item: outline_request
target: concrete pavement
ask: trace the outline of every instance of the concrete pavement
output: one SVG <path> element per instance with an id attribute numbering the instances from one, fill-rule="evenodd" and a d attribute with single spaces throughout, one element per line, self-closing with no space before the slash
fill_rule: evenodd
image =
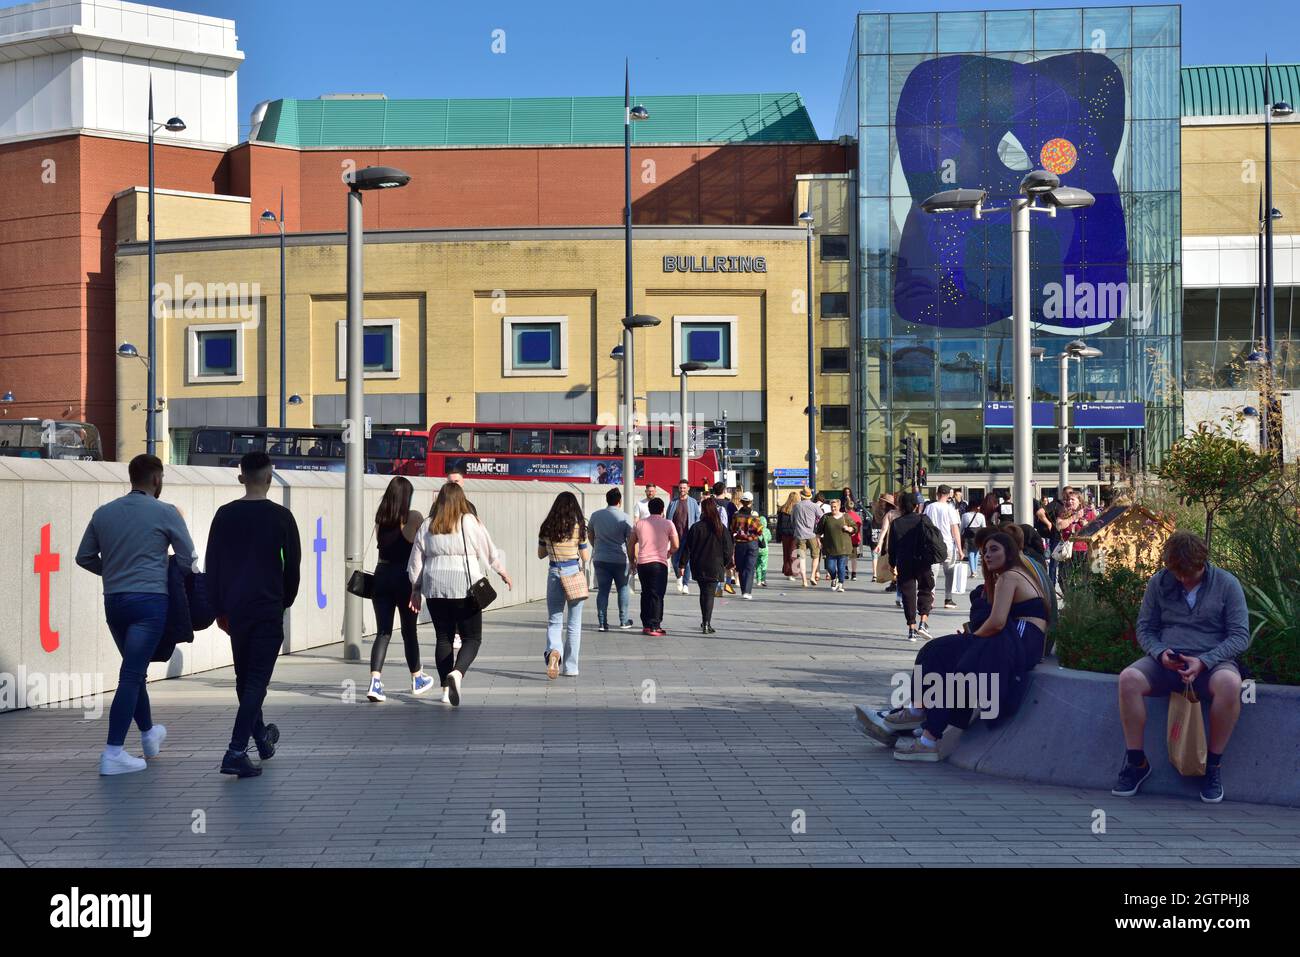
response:
<path id="1" fill-rule="evenodd" d="M 106 779 L 95 773 L 107 717 L 84 721 L 81 710 L 39 709 L 0 715 L 0 866 L 309 866 L 754 865 L 1242 866 L 1300 864 L 1300 811 L 1232 803 L 1232 779 L 1220 806 L 1163 797 L 1116 798 L 1105 792 L 1006 781 L 944 765 L 903 764 L 854 729 L 852 705 L 886 700 L 892 672 L 909 669 L 918 646 L 901 639 L 901 614 L 879 587 L 859 580 L 842 595 L 776 581 L 749 602 L 733 596 L 718 601 L 713 638 L 699 635 L 697 597 L 667 596 L 666 639 L 631 632 L 596 633 L 594 608 L 587 608 L 580 678 L 547 681 L 542 660 L 546 609 L 536 603 L 487 614 L 483 651 L 466 679 L 461 709 L 442 705 L 433 694 L 412 699 L 399 645 L 390 649 L 386 704 L 366 703 L 367 663 L 342 663 L 340 644 L 280 658 L 265 710 L 284 732 L 279 752 L 259 779 L 238 780 L 216 773 L 234 714 L 233 674 L 228 668 L 150 685 L 155 717 L 170 730 L 164 752 L 145 772 Z M 965 613 L 935 611 L 935 634 L 953 629 Z M 427 667 L 432 670 L 433 634 L 422 628 Z M 139 736 L 133 729 L 127 747 L 139 754 Z"/>

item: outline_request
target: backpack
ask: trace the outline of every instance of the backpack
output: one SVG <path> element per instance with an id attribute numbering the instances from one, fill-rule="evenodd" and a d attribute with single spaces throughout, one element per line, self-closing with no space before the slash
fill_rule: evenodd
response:
<path id="1" fill-rule="evenodd" d="M 921 536 L 919 541 L 917 558 L 919 563 L 926 566 L 947 562 L 948 554 L 947 542 L 939 528 L 927 517 L 923 517 L 921 523 Z"/>

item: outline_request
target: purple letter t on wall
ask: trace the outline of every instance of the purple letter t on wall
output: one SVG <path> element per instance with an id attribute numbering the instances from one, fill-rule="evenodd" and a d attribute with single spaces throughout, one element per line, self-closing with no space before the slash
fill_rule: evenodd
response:
<path id="1" fill-rule="evenodd" d="M 323 591 L 323 555 L 327 549 L 327 541 L 323 535 L 323 519 L 318 517 L 316 525 L 316 536 L 313 542 L 313 547 L 316 557 L 316 601 L 319 608 L 324 609 L 327 605 L 327 597 Z"/>

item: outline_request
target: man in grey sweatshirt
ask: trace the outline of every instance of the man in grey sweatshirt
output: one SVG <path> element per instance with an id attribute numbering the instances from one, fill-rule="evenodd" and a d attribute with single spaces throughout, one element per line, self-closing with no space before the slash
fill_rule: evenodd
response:
<path id="1" fill-rule="evenodd" d="M 1236 660 L 1251 644 L 1248 612 L 1241 583 L 1230 573 L 1208 562 L 1208 552 L 1201 537 L 1181 530 L 1170 537 L 1163 554 L 1165 568 L 1155 574 L 1148 584 L 1137 622 L 1137 640 L 1146 655 L 1119 674 L 1119 709 L 1128 753 L 1113 795 L 1132 796 L 1152 771 L 1142 748 L 1146 714 L 1144 697 L 1179 692 L 1191 685 L 1198 699 L 1211 698 L 1206 774 L 1202 784 L 1201 800 L 1215 804 L 1223 799 L 1220 760 L 1241 712 L 1241 674 Z"/>
<path id="2" fill-rule="evenodd" d="M 110 707 L 107 744 L 100 760 L 100 774 L 109 775 L 144 770 L 147 762 L 124 751 L 125 738 L 133 717 L 141 733 L 144 757 L 158 755 L 167 729 L 152 722 L 146 683 L 148 665 L 165 629 L 168 606 L 168 549 L 173 550 L 181 567 L 192 572 L 197 550 L 176 507 L 158 500 L 163 484 L 163 463 L 153 455 L 137 455 L 127 466 L 132 491 L 94 511 L 77 552 L 76 564 L 102 577 L 107 624 L 122 657 L 118 684 Z"/>

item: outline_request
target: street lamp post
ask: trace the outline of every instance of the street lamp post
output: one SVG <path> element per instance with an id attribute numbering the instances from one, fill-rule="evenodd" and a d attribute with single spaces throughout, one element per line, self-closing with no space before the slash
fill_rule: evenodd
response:
<path id="1" fill-rule="evenodd" d="M 275 224 L 279 228 L 280 304 L 280 341 L 279 345 L 280 355 L 279 382 L 279 425 L 282 429 L 287 427 L 287 382 L 286 361 L 287 341 L 285 239 L 284 210 L 283 190 L 281 190 L 279 215 L 268 209 L 261 214 L 261 220 Z"/>
<path id="2" fill-rule="evenodd" d="M 799 213 L 799 221 L 806 226 L 806 288 L 807 310 L 807 434 L 808 486 L 811 491 L 816 492 L 817 487 L 816 468 L 817 464 L 815 382 L 813 295 L 813 246 L 814 218 L 810 210 Z"/>
<path id="3" fill-rule="evenodd" d="M 362 569 L 364 532 L 362 487 L 364 467 L 364 379 L 363 375 L 364 339 L 363 314 L 362 191 L 403 187 L 411 180 L 409 174 L 390 167 L 366 167 L 350 175 L 347 211 L 346 416 L 343 431 L 345 454 L 345 558 L 344 581 L 349 581 L 354 572 Z M 344 660 L 360 659 L 364 600 L 351 592 L 345 592 L 344 615 Z"/>
<path id="4" fill-rule="evenodd" d="M 630 100 L 630 67 L 625 59 L 625 205 L 624 209 L 625 243 L 625 296 L 623 350 L 624 427 L 623 434 L 623 490 L 624 506 L 629 516 L 635 517 L 634 429 L 635 401 L 633 331 L 639 325 L 631 324 L 633 320 L 653 317 L 639 317 L 634 314 L 633 290 L 632 242 L 631 159 L 631 126 L 633 121 L 645 121 L 650 113 L 642 106 L 632 106 Z M 656 319 L 647 325 L 658 325 L 660 321 Z"/>
<path id="5" fill-rule="evenodd" d="M 1014 469 L 1012 497 L 1016 522 L 1026 524 L 1033 522 L 1032 475 L 1033 460 L 1030 301 L 1030 271 L 1029 236 L 1031 212 L 1042 212 L 1054 217 L 1058 210 L 1091 206 L 1096 198 L 1084 189 L 1061 186 L 1057 176 L 1045 170 L 1032 170 L 1021 180 L 1019 196 L 1013 197 L 1005 209 L 1011 212 L 1013 292 L 1013 345 Z M 986 214 L 1005 210 L 984 208 L 987 190 L 958 188 L 934 194 L 921 203 L 921 209 L 929 214 L 969 210 L 977 220 Z M 1040 197 L 1046 205 L 1037 204 Z"/>
<path id="6" fill-rule="evenodd" d="M 680 450 L 680 477 L 682 481 L 689 481 L 689 469 L 688 464 L 689 458 L 690 432 L 688 408 L 688 393 L 687 378 L 689 373 L 693 372 L 702 371 L 708 368 L 706 363 L 695 361 L 685 361 L 679 364 L 680 382 L 680 415 L 681 427 L 679 436 Z"/>
<path id="7" fill-rule="evenodd" d="M 1265 148 L 1264 165 L 1265 169 L 1263 230 L 1264 234 L 1264 311 L 1265 395 L 1261 412 L 1262 440 L 1265 451 L 1271 451 L 1270 431 L 1274 410 L 1275 337 L 1274 296 L 1273 222 L 1276 212 L 1273 207 L 1271 153 L 1271 118 L 1292 116 L 1294 108 L 1285 101 L 1271 102 L 1270 68 L 1266 57 L 1264 69 L 1264 90 L 1265 116 L 1264 120 Z"/>
<path id="8" fill-rule="evenodd" d="M 156 352 L 157 297 L 155 293 L 156 271 L 155 175 L 155 131 L 164 128 L 170 132 L 183 132 L 187 126 L 179 117 L 173 117 L 161 124 L 155 124 L 152 85 L 150 80 L 148 102 L 148 295 L 147 351 L 151 358 Z M 150 455 L 156 455 L 156 371 L 153 363 L 149 361 L 147 375 L 146 451 Z"/>
<path id="9" fill-rule="evenodd" d="M 1059 358 L 1059 369 L 1060 373 L 1058 399 L 1059 457 L 1057 499 L 1061 497 L 1064 489 L 1070 484 L 1069 473 L 1069 395 L 1068 376 L 1069 362 L 1073 359 L 1082 363 L 1083 358 L 1097 358 L 1103 354 L 1101 350 L 1088 346 L 1081 340 L 1074 340 L 1066 345 Z"/>

